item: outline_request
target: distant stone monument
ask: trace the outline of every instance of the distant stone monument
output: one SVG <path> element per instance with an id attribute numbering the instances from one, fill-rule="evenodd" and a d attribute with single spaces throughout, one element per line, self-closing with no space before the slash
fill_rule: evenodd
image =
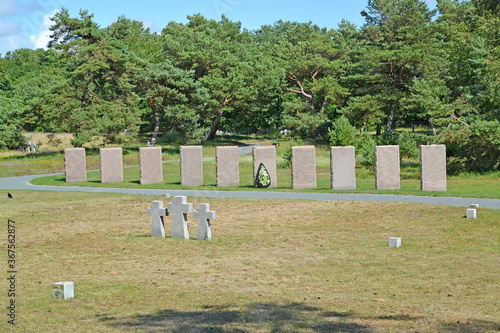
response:
<path id="1" fill-rule="evenodd" d="M 240 185 L 239 174 L 239 161 L 238 146 L 226 146 L 224 147 L 216 147 L 216 169 L 217 187 L 237 187 Z"/>
<path id="2" fill-rule="evenodd" d="M 59 282 L 53 283 L 53 291 L 52 293 L 54 298 L 65 299 L 63 300 L 74 298 L 74 286 L 73 282 L 61 281 L 63 282 Z"/>
<path id="3" fill-rule="evenodd" d="M 476 219 L 477 215 L 476 214 L 476 209 L 474 208 L 470 208 L 466 210 L 466 218 Z"/>
<path id="4" fill-rule="evenodd" d="M 401 245 L 401 238 L 399 237 L 390 237 L 389 240 L 389 247 L 394 247 L 399 248 Z"/>
<path id="5" fill-rule="evenodd" d="M 375 146 L 375 185 L 376 189 L 400 189 L 400 163 L 399 146 L 395 145 L 388 145 L 384 146 Z"/>
<path id="6" fill-rule="evenodd" d="M 187 186 L 198 186 L 203 185 L 203 161 L 202 146 L 180 146 L 180 166 L 181 184 Z"/>
<path id="7" fill-rule="evenodd" d="M 317 187 L 316 177 L 315 146 L 295 146 L 291 148 L 291 155 L 292 189 L 313 189 Z"/>
<path id="8" fill-rule="evenodd" d="M 345 147 L 331 147 L 330 151 L 331 165 L 331 188 L 335 190 L 347 190 L 356 189 L 355 160 L 355 146 L 347 146 Z"/>
<path id="9" fill-rule="evenodd" d="M 420 160 L 421 182 L 421 190 L 426 191 L 447 191 L 446 154 L 446 149 L 445 145 L 420 145 Z"/>
<path id="10" fill-rule="evenodd" d="M 123 182 L 123 169 L 122 148 L 100 148 L 100 161 L 101 179 L 101 183 Z"/>
<path id="11" fill-rule="evenodd" d="M 192 217 L 199 220 L 198 227 L 197 236 L 197 240 L 202 240 L 211 241 L 211 231 L 210 220 L 215 219 L 216 215 L 215 211 L 209 211 L 209 204 L 199 204 L 199 210 L 195 210 Z"/>
<path id="12" fill-rule="evenodd" d="M 152 201 L 152 207 L 147 208 L 147 215 L 152 217 L 151 232 L 151 237 L 165 237 L 164 216 L 168 216 L 168 209 L 163 207 L 163 201 Z"/>
<path id="13" fill-rule="evenodd" d="M 85 148 L 68 148 L 64 150 L 65 174 L 66 182 L 85 181 L 87 180 L 86 167 L 86 157 Z"/>
<path id="14" fill-rule="evenodd" d="M 277 187 L 277 178 L 276 155 L 276 150 L 275 146 L 260 146 L 258 147 L 253 147 L 253 179 L 255 180 L 257 176 L 260 164 L 262 163 L 265 167 L 269 175 L 270 179 L 270 183 L 269 187 Z"/>
<path id="15" fill-rule="evenodd" d="M 147 184 L 162 183 L 163 181 L 162 147 L 140 147 L 139 150 L 140 177 L 140 183 L 144 185 Z"/>
<path id="16" fill-rule="evenodd" d="M 167 207 L 169 212 L 173 215 L 172 229 L 171 238 L 189 239 L 189 234 L 187 221 L 187 214 L 194 212 L 193 211 L 193 203 L 187 203 L 187 198 L 184 196 L 174 196 L 174 202 L 168 203 Z"/>

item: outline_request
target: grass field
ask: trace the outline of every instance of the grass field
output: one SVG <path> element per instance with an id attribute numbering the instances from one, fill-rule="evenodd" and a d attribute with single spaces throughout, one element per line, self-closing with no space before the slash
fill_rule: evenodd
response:
<path id="1" fill-rule="evenodd" d="M 464 208 L 402 203 L 326 202 L 187 198 L 196 208 L 198 203 L 207 202 L 218 215 L 212 222 L 212 242 L 169 239 L 171 217 L 166 218 L 167 238 L 149 238 L 151 220 L 145 214 L 152 200 L 167 200 L 161 197 L 126 195 L 16 191 L 14 199 L 7 199 L 6 191 L 0 191 L 0 221 L 3 232 L 2 245 L 7 246 L 7 218 L 16 221 L 16 287 L 17 331 L 22 332 L 498 332 L 500 328 L 500 292 L 498 278 L 500 259 L 500 216 L 496 210 L 479 209 L 477 220 L 464 219 Z M 75 300 L 64 301 L 52 298 L 52 282 L 73 281 L 75 285 Z M 0 331 L 7 331 L 7 298 L 2 296 L 3 312 Z M 389 248 L 386 243 L 391 236 L 402 237 L 402 248 Z M 190 234 L 195 237 L 197 226 L 190 216 Z M 3 295 L 9 289 L 3 278 Z M 8 262 L 4 251 L 4 270 Z"/>

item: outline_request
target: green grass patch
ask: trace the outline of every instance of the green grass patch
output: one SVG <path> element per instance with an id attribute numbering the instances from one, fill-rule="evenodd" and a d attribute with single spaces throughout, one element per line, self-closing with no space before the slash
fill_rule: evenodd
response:
<path id="1" fill-rule="evenodd" d="M 497 270 L 500 257 L 500 222 L 498 211 L 479 208 L 477 220 L 464 219 L 464 208 L 405 203 L 329 202 L 187 198 L 195 205 L 206 201 L 218 214 L 212 222 L 212 242 L 195 241 L 197 224 L 189 217 L 191 241 L 170 239 L 171 216 L 165 219 L 167 238 L 149 238 L 151 220 L 145 213 L 153 200 L 165 200 L 161 196 L 23 191 L 14 191 L 14 199 L 0 200 L 0 227 L 6 231 L 7 218 L 16 221 L 16 264 L 19 278 L 16 287 L 17 330 L 25 332 L 364 332 L 494 332 L 499 331 L 498 281 Z M 52 298 L 52 282 L 74 281 L 75 299 L 67 301 Z M 402 247 L 398 249 L 387 247 L 390 236 L 402 237 Z M 6 191 L 0 190 L 0 197 L 6 198 Z"/>

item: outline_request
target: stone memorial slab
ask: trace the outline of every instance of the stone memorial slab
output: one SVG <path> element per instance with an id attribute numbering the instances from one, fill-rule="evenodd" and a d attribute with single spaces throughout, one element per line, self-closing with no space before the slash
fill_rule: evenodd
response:
<path id="1" fill-rule="evenodd" d="M 257 147 L 253 147 L 252 151 L 253 155 L 253 175 L 254 179 L 256 179 L 259 167 L 261 163 L 265 166 L 270 177 L 271 182 L 269 187 L 277 187 L 277 178 L 276 155 L 276 150 L 275 146 L 261 146 Z"/>
<path id="2" fill-rule="evenodd" d="M 187 221 L 187 214 L 193 212 L 193 203 L 187 203 L 187 198 L 184 196 L 174 196 L 174 202 L 168 203 L 167 207 L 169 212 L 173 215 L 172 229 L 171 238 L 189 239 L 189 234 Z"/>
<path id="3" fill-rule="evenodd" d="M 446 154 L 446 150 L 445 145 L 420 145 L 420 160 L 421 182 L 421 190 L 426 191 L 447 191 Z"/>
<path id="4" fill-rule="evenodd" d="M 389 247 L 394 247 L 399 248 L 401 245 L 401 238 L 397 237 L 390 237 L 389 240 Z"/>
<path id="5" fill-rule="evenodd" d="M 180 146 L 180 166 L 181 184 L 187 186 L 198 186 L 203 185 L 203 165 L 202 146 Z"/>
<path id="6" fill-rule="evenodd" d="M 100 163 L 101 179 L 101 183 L 123 182 L 123 169 L 122 148 L 100 148 Z"/>
<path id="7" fill-rule="evenodd" d="M 64 150 L 64 155 L 66 182 L 83 181 L 87 181 L 86 168 L 86 157 L 85 148 L 68 148 Z"/>
<path id="8" fill-rule="evenodd" d="M 292 187 L 295 189 L 313 189 L 317 187 L 316 177 L 315 146 L 295 146 L 291 148 L 291 157 Z"/>
<path id="9" fill-rule="evenodd" d="M 476 209 L 474 208 L 469 208 L 471 209 L 467 209 L 466 214 L 466 218 L 476 219 Z"/>
<path id="10" fill-rule="evenodd" d="M 151 237 L 165 237 L 164 216 L 168 216 L 168 209 L 163 207 L 163 201 L 152 201 L 152 207 L 147 207 L 147 215 L 152 217 L 151 232 Z"/>
<path id="11" fill-rule="evenodd" d="M 140 177 L 140 183 L 144 185 L 147 184 L 162 183 L 163 181 L 162 147 L 140 147 L 139 150 Z"/>
<path id="12" fill-rule="evenodd" d="M 216 147 L 216 169 L 217 187 L 237 187 L 240 185 L 239 174 L 239 161 L 238 146 L 228 146 L 226 147 Z"/>
<path id="13" fill-rule="evenodd" d="M 347 146 L 345 147 L 331 147 L 330 151 L 331 163 L 331 188 L 336 190 L 345 189 L 347 190 L 352 189 L 356 189 L 355 160 L 355 146 Z"/>
<path id="14" fill-rule="evenodd" d="M 61 282 L 53 283 L 53 297 L 66 300 L 67 299 L 74 298 L 74 286 L 73 282 L 69 282 L 63 281 Z"/>
<path id="15" fill-rule="evenodd" d="M 399 146 L 395 145 L 388 145 L 384 146 L 375 146 L 375 185 L 376 189 L 400 189 L 400 163 Z"/>
<path id="16" fill-rule="evenodd" d="M 195 210 L 192 217 L 199 220 L 198 227 L 197 236 L 197 240 L 202 240 L 211 241 L 211 231 L 210 220 L 215 219 L 216 215 L 215 211 L 209 211 L 209 204 L 199 204 L 199 210 Z"/>

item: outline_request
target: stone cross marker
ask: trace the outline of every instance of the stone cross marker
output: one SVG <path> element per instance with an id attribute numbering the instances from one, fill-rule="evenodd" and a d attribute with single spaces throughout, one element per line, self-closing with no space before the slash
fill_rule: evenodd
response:
<path id="1" fill-rule="evenodd" d="M 204 240 L 211 241 L 211 234 L 210 219 L 215 219 L 216 216 L 215 211 L 209 211 L 209 204 L 199 204 L 199 210 L 195 210 L 193 213 L 193 218 L 197 218 L 199 221 L 198 225 L 197 240 Z"/>
<path id="2" fill-rule="evenodd" d="M 163 207 L 163 201 L 153 201 L 152 207 L 147 208 L 147 215 L 152 217 L 151 232 L 151 237 L 165 237 L 164 216 L 168 216 L 168 209 Z"/>
<path id="3" fill-rule="evenodd" d="M 173 202 L 167 204 L 168 211 L 172 213 L 173 217 L 171 237 L 174 238 L 189 239 L 189 234 L 187 220 L 187 214 L 193 212 L 193 203 L 187 203 L 187 198 L 184 196 L 175 196 Z"/>

